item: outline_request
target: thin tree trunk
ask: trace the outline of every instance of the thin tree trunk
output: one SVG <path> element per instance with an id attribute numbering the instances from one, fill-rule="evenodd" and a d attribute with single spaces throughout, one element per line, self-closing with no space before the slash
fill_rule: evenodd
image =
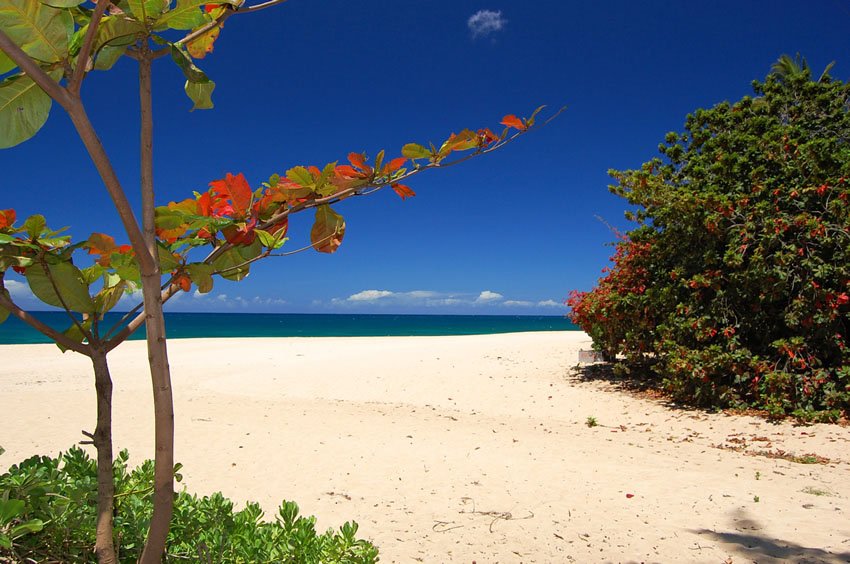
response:
<path id="1" fill-rule="evenodd" d="M 161 279 L 155 231 L 152 145 L 153 141 L 153 128 L 151 86 L 151 60 L 147 45 L 143 45 L 139 62 L 139 76 L 141 128 L 140 150 L 143 236 L 147 250 L 154 262 L 153 272 L 142 272 L 142 279 L 148 354 L 152 381 L 155 416 L 155 456 L 153 513 L 145 546 L 140 561 L 144 564 L 161 563 L 173 511 L 174 423 L 172 391 L 166 344 L 165 325 L 162 307 Z"/>
<path id="2" fill-rule="evenodd" d="M 92 350 L 91 356 L 95 377 L 95 384 L 97 400 L 97 423 L 92 439 L 97 452 L 98 501 L 95 551 L 100 564 L 113 564 L 117 562 L 113 541 L 114 478 L 113 472 L 112 427 L 112 382 L 105 353 L 99 350 Z"/>

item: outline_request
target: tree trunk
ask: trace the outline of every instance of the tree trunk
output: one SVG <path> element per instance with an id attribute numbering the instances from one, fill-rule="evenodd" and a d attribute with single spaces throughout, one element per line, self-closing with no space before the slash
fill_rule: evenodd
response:
<path id="1" fill-rule="evenodd" d="M 154 264 L 153 271 L 142 271 L 142 279 L 148 354 L 153 390 L 155 417 L 155 456 L 153 513 L 145 546 L 140 561 L 144 564 L 161 563 L 173 511 L 174 426 L 173 405 L 170 374 L 167 353 L 161 286 L 161 276 L 155 232 L 152 143 L 153 139 L 153 127 L 151 93 L 151 62 L 150 53 L 144 43 L 139 60 L 140 112 L 141 120 L 140 150 L 143 239 Z"/>
<path id="2" fill-rule="evenodd" d="M 97 423 L 92 439 L 97 452 L 98 501 L 95 551 L 100 564 L 113 564 L 117 562 L 113 541 L 114 480 L 113 473 L 112 429 L 112 382 L 105 353 L 99 350 L 92 350 L 91 356 L 95 377 L 95 384 L 97 399 Z"/>

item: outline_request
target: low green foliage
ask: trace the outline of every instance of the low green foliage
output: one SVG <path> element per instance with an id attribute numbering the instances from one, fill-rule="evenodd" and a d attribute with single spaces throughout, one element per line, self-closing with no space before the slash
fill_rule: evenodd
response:
<path id="1" fill-rule="evenodd" d="M 283 501 L 273 522 L 262 521 L 263 512 L 256 503 L 248 503 L 243 510 L 235 511 L 233 503 L 218 493 L 202 498 L 182 491 L 176 496 L 172 524 L 167 546 L 166 562 L 240 563 L 275 562 L 308 563 L 331 562 L 366 564 L 378 561 L 378 550 L 369 541 L 356 539 L 357 523 L 345 523 L 338 531 L 316 532 L 314 517 L 300 517 L 297 503 Z M 94 552 L 97 497 L 96 462 L 79 448 L 73 448 L 55 458 L 43 456 L 30 458 L 12 467 L 0 477 L 0 559 L 73 562 L 96 562 Z M 149 523 L 154 464 L 149 460 L 133 470 L 127 469 L 128 451 L 123 451 L 115 458 L 114 469 L 116 490 L 114 518 L 116 545 L 120 563 L 135 563 L 140 555 Z"/>
<path id="2" fill-rule="evenodd" d="M 783 57 L 765 81 L 753 83 L 755 96 L 697 111 L 687 117 L 684 133 L 669 133 L 659 148 L 661 155 L 636 170 L 610 172 L 617 183 L 609 188 L 634 207 L 626 214 L 638 227 L 620 236 L 611 267 L 592 291 L 571 294 L 572 319 L 594 339 L 594 346 L 636 373 L 654 374 L 676 400 L 709 407 L 756 407 L 773 415 L 832 421 L 850 412 L 850 138 L 849 86 L 825 73 L 815 82 L 808 68 Z"/>

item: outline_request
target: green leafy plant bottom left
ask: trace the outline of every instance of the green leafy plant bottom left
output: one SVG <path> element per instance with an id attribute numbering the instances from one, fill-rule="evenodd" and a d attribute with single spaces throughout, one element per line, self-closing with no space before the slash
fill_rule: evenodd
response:
<path id="1" fill-rule="evenodd" d="M 338 529 L 317 534 L 314 517 L 301 516 L 296 502 L 283 501 L 273 521 L 264 521 L 262 511 L 257 503 L 247 503 L 243 510 L 234 511 L 234 504 L 219 493 L 201 497 L 181 491 L 175 498 L 174 513 L 164 562 L 244 563 L 277 562 L 307 563 L 332 562 L 364 564 L 378 562 L 378 549 L 368 541 L 356 538 L 358 527 L 355 522 L 348 522 Z M 97 499 L 97 462 L 81 449 L 75 447 L 57 457 L 35 456 L 13 466 L 0 477 L 0 562 L 95 562 L 94 546 Z M 133 470 L 127 468 L 128 454 L 126 450 L 118 455 L 114 463 L 115 496 L 114 529 L 119 562 L 136 563 L 143 547 L 152 507 L 153 462 L 149 460 Z"/>

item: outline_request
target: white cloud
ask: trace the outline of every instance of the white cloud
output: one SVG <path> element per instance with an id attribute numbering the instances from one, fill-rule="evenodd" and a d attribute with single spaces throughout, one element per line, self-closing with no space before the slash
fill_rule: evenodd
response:
<path id="1" fill-rule="evenodd" d="M 447 307 L 478 308 L 489 306 L 523 308 L 539 308 L 564 307 L 559 303 L 553 300 L 546 300 L 540 301 L 507 299 L 503 294 L 490 290 L 484 290 L 477 293 L 454 293 L 425 290 L 417 290 L 405 292 L 397 292 L 389 290 L 377 290 L 372 289 L 360 291 L 345 298 L 341 297 L 333 298 L 328 302 L 314 301 L 312 306 L 334 306 L 348 308 L 370 306 L 404 308 L 443 308 Z"/>
<path id="2" fill-rule="evenodd" d="M 493 11 L 484 9 L 477 12 L 468 18 L 467 24 L 473 35 L 473 37 L 486 36 L 492 33 L 500 31 L 506 26 L 507 20 L 502 17 L 502 11 Z"/>
<path id="3" fill-rule="evenodd" d="M 8 279 L 4 281 L 5 288 L 9 291 L 10 296 L 13 300 L 34 297 L 27 284 L 16 280 Z"/>
<path id="4" fill-rule="evenodd" d="M 483 290 L 480 294 L 476 300 L 476 302 L 481 303 L 490 303 L 496 301 L 501 300 L 505 297 L 501 294 L 487 290 Z"/>
<path id="5" fill-rule="evenodd" d="M 365 290 L 347 297 L 347 301 L 354 302 L 371 302 L 394 295 L 396 293 L 386 290 Z"/>

